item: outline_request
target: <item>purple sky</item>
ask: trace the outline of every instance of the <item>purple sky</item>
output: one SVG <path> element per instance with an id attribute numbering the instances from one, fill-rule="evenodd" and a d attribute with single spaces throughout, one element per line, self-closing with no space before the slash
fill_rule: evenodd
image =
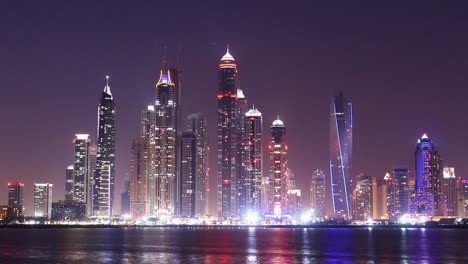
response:
<path id="1" fill-rule="evenodd" d="M 363 172 L 381 177 L 395 165 L 408 165 L 414 174 L 414 151 L 418 136 L 425 131 L 435 141 L 447 165 L 454 166 L 459 177 L 468 174 L 467 147 L 468 123 L 466 113 L 468 58 L 468 6 L 444 6 L 423 1 L 402 6 L 373 4 L 362 7 L 345 4 L 325 5 L 282 2 L 278 5 L 256 3 L 231 5 L 224 1 L 200 4 L 184 4 L 182 0 L 171 6 L 151 0 L 131 7 L 114 2 L 96 1 L 71 5 L 61 1 L 49 6 L 32 1 L 8 1 L 0 7 L 0 184 L 0 204 L 7 204 L 7 181 L 19 180 L 25 183 L 25 203 L 28 215 L 32 213 L 33 182 L 50 182 L 54 184 L 54 200 L 64 199 L 65 167 L 73 162 L 73 137 L 75 133 L 90 133 L 95 139 L 97 106 L 108 73 L 113 95 L 117 102 L 117 205 L 124 177 L 128 175 L 131 139 L 139 135 L 139 111 L 155 99 L 155 85 L 160 67 L 161 45 L 168 45 L 169 64 L 174 63 L 177 43 L 182 40 L 183 98 L 183 115 L 200 111 L 208 115 L 211 150 L 211 209 L 215 206 L 216 117 L 217 64 L 228 42 L 238 63 L 241 85 L 247 98 L 263 113 L 265 133 L 278 114 L 288 128 L 289 162 L 304 193 L 304 203 L 308 205 L 309 179 L 313 170 L 319 167 L 328 173 L 328 116 L 330 97 L 341 90 L 352 99 L 354 106 L 354 174 Z"/>

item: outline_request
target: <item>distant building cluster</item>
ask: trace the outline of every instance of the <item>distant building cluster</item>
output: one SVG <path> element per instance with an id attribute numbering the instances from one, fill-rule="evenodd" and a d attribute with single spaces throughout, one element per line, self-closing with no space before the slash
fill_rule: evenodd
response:
<path id="1" fill-rule="evenodd" d="M 303 205 L 303 189 L 297 185 L 296 178 L 288 162 L 287 125 L 278 117 L 273 120 L 268 130 L 264 130 L 262 113 L 254 105 L 250 105 L 244 92 L 239 86 L 237 63 L 228 48 L 226 53 L 220 60 L 218 66 L 217 116 L 216 180 L 217 212 L 209 212 L 208 207 L 209 152 L 206 115 L 194 112 L 183 119 L 181 115 L 181 70 L 179 66 L 169 67 L 164 50 L 161 69 L 155 86 L 154 101 L 140 112 L 140 134 L 131 141 L 130 174 L 125 180 L 125 188 L 120 193 L 120 212 L 126 219 L 143 222 L 148 221 L 166 223 L 176 219 L 183 222 L 192 219 L 207 219 L 208 215 L 226 223 L 293 223 L 299 221 L 366 221 L 379 219 L 393 222 L 412 217 L 468 217 L 468 181 L 456 176 L 454 167 L 444 166 L 441 156 L 433 143 L 425 133 L 416 144 L 414 173 L 406 166 L 396 166 L 382 178 L 362 173 L 356 176 L 352 175 L 353 141 L 353 109 L 351 100 L 340 92 L 331 99 L 329 119 L 329 169 L 311 171 L 310 186 L 310 205 Z M 74 135 L 74 162 L 65 169 L 65 196 L 57 202 L 52 202 L 52 183 L 36 183 L 34 187 L 34 217 L 60 221 L 83 221 L 89 219 L 111 219 L 114 215 L 115 179 L 116 107 L 107 76 L 106 83 L 99 102 L 97 117 L 97 136 L 94 145 L 90 135 L 81 133 Z M 8 205 L 0 207 L 0 218 L 5 222 L 20 222 L 24 220 L 23 190 L 25 184 L 11 181 L 8 185 Z"/>

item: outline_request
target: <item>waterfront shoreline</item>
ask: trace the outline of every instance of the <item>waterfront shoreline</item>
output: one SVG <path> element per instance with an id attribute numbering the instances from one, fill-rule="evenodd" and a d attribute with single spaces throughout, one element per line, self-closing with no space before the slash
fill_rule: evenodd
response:
<path id="1" fill-rule="evenodd" d="M 360 229 L 364 228 L 381 229 L 399 229 L 403 228 L 414 229 L 418 229 L 422 228 L 429 229 L 468 229 L 468 225 L 439 225 L 435 226 L 417 225 L 121 225 L 85 224 L 75 224 L 71 225 L 65 224 L 10 224 L 8 225 L 0 225 L 0 229 L 62 229 L 85 228 L 163 228 L 220 228 L 218 229 L 227 228 L 274 228 L 297 229 L 308 228 L 315 229 L 329 229 L 333 228 L 346 229 Z"/>

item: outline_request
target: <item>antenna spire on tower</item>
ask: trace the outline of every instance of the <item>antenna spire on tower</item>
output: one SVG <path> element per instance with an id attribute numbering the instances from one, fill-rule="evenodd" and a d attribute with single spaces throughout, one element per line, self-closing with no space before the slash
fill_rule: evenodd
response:
<path id="1" fill-rule="evenodd" d="M 162 66 L 163 70 L 166 70 L 167 68 L 167 46 L 165 45 L 163 45 L 163 49 L 162 62 Z"/>
<path id="2" fill-rule="evenodd" d="M 181 64 L 180 66 L 181 60 L 182 44 L 181 40 L 179 40 L 177 52 L 176 57 L 176 65 L 179 70 L 180 70 Z"/>

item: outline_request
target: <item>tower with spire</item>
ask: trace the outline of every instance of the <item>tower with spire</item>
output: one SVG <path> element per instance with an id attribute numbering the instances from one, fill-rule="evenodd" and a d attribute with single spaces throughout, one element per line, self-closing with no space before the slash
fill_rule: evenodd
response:
<path id="1" fill-rule="evenodd" d="M 175 69 L 169 69 L 167 66 L 167 59 L 165 50 L 162 59 L 162 66 L 156 86 L 156 99 L 154 109 L 156 118 L 155 122 L 154 141 L 154 151 L 151 158 L 154 169 L 150 170 L 155 174 L 150 176 L 150 182 L 155 185 L 150 187 L 151 192 L 155 192 L 149 195 L 154 197 L 150 210 L 155 216 L 170 216 L 174 215 L 176 209 L 177 185 L 177 165 L 178 155 L 177 151 L 178 145 L 178 133 L 179 97 L 180 81 L 179 70 Z"/>
<path id="2" fill-rule="evenodd" d="M 217 167 L 217 176 L 218 186 L 217 195 L 218 199 L 217 203 L 219 216 L 225 219 L 238 215 L 237 200 L 237 176 L 236 172 L 237 162 L 237 148 L 238 136 L 237 131 L 238 127 L 237 104 L 237 65 L 234 57 L 230 54 L 228 45 L 226 53 L 221 59 L 219 63 L 218 79 L 219 81 L 217 97 L 218 104 L 217 115 L 218 148 L 217 153 L 218 158 Z"/>
<path id="3" fill-rule="evenodd" d="M 96 165 L 93 182 L 92 209 L 93 215 L 107 217 L 112 216 L 114 199 L 115 173 L 115 124 L 116 118 L 115 103 L 109 84 L 109 76 L 106 76 L 106 84 L 102 93 L 98 109 L 97 140 L 97 144 Z"/>
<path id="4" fill-rule="evenodd" d="M 286 182 L 284 177 L 287 167 L 287 157 L 286 134 L 286 128 L 283 122 L 278 116 L 273 122 L 270 128 L 270 142 L 268 148 L 269 148 L 270 166 L 269 174 L 270 178 L 269 180 L 270 184 L 270 205 L 269 212 L 274 214 L 275 216 L 279 216 L 286 212 L 285 200 L 287 195 Z"/>

